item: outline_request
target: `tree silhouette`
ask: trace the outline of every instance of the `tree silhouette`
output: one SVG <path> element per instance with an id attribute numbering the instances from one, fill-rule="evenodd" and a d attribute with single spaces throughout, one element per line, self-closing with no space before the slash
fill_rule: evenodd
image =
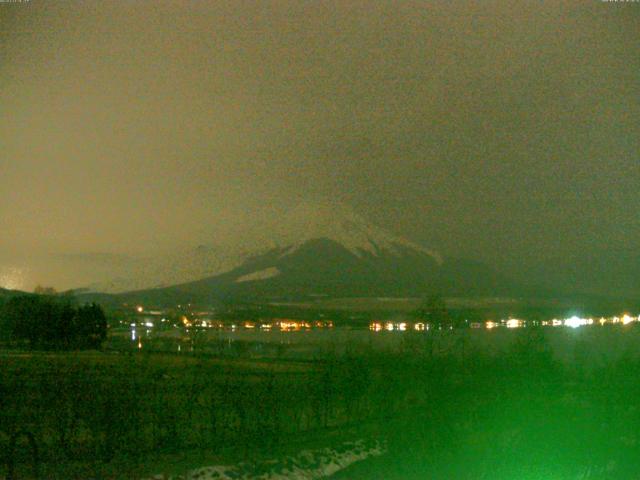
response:
<path id="1" fill-rule="evenodd" d="M 40 295 L 56 295 L 57 291 L 52 287 L 48 287 L 42 286 L 38 284 L 34 289 L 34 293 Z"/>
<path id="2" fill-rule="evenodd" d="M 72 298 L 35 295 L 25 295 L 12 298 L 0 309 L 0 331 L 3 339 L 16 342 L 26 342 L 30 348 L 63 349 L 99 348 L 106 338 L 107 324 L 104 312 L 100 306 L 94 304 L 77 307 L 74 303 Z"/>
<path id="3" fill-rule="evenodd" d="M 415 316 L 420 320 L 433 326 L 448 326 L 452 324 L 452 321 L 443 298 L 439 295 L 431 295 L 423 301 L 415 312 Z"/>
<path id="4" fill-rule="evenodd" d="M 74 321 L 74 330 L 80 345 L 89 348 L 98 348 L 106 340 L 107 328 L 107 320 L 104 312 L 99 305 L 93 303 L 89 305 L 81 306 L 77 311 Z"/>

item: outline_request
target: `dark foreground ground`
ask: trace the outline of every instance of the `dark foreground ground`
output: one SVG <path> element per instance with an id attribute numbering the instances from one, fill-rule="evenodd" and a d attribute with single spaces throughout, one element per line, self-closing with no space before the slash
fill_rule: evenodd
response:
<path id="1" fill-rule="evenodd" d="M 640 362 L 634 356 L 603 364 L 591 362 L 576 345 L 573 364 L 560 364 L 551 356 L 544 333 L 524 329 L 508 351 L 490 355 L 472 349 L 452 356 L 431 356 L 427 336 L 417 336 L 396 352 L 360 351 L 338 356 L 327 355 L 309 362 L 259 361 L 151 354 L 55 353 L 4 352 L 0 358 L 0 477 L 5 476 L 12 461 L 18 478 L 34 478 L 34 468 L 40 478 L 138 478 L 157 473 L 180 474 L 190 468 L 278 457 L 306 448 L 319 448 L 351 439 L 381 440 L 386 446 L 386 454 L 359 462 L 332 477 L 343 479 L 640 479 Z M 14 453 L 10 454 L 11 435 L 19 431 L 27 433 L 18 439 Z M 36 442 L 37 459 L 28 440 Z"/>

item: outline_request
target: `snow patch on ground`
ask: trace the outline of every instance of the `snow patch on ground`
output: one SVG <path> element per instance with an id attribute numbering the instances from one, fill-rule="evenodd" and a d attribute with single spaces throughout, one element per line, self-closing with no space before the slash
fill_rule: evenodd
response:
<path id="1" fill-rule="evenodd" d="M 235 283 L 268 279 L 278 275 L 281 273 L 278 268 L 274 267 L 270 267 L 265 269 L 261 270 L 248 274 L 238 277 L 235 281 Z"/>
<path id="2" fill-rule="evenodd" d="M 382 455 L 387 449 L 379 442 L 369 443 L 362 440 L 352 442 L 346 442 L 335 448 L 327 448 L 312 450 L 304 450 L 293 456 L 289 456 L 279 460 L 270 460 L 253 463 L 240 463 L 236 465 L 219 465 L 195 469 L 188 472 L 184 475 L 174 475 L 158 474 L 144 480 L 259 480 L 312 480 L 326 478 L 351 465 L 356 462 L 364 460 L 370 457 Z"/>

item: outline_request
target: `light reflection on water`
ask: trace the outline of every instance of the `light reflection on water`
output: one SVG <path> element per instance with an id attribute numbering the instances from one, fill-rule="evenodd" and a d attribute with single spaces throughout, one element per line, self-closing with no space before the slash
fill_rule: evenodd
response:
<path id="1" fill-rule="evenodd" d="M 206 354 L 272 358 L 311 359 L 330 351 L 338 352 L 386 350 L 399 351 L 408 348 L 415 352 L 430 351 L 434 355 L 461 355 L 474 349 L 495 353 L 508 349 L 518 337 L 528 334 L 528 325 L 511 322 L 512 328 L 504 321 L 488 322 L 462 329 L 436 328 L 422 322 L 377 322 L 356 326 L 317 327 L 311 322 L 308 327 L 302 324 L 295 328 L 280 324 L 256 322 L 252 329 L 241 322 L 219 328 L 193 328 L 146 329 L 144 335 L 140 335 L 140 326 L 111 334 L 113 349 L 129 348 L 140 351 L 159 351 L 186 354 Z M 562 320 L 539 322 L 542 334 L 555 357 L 567 364 L 576 364 L 575 349 L 579 343 L 589 361 L 613 361 L 627 354 L 640 355 L 637 345 L 640 340 L 640 329 L 634 327 L 638 317 L 624 316 L 603 319 L 593 319 L 592 323 L 581 324 L 575 318 L 566 323 Z M 611 328 L 601 328 L 608 324 Z"/>

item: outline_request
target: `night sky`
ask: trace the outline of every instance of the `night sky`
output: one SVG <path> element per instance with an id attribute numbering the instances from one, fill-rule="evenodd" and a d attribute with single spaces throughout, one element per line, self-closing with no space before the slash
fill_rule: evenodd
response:
<path id="1" fill-rule="evenodd" d="M 302 2 L 62 2 L 0 3 L 0 275 L 6 286 L 29 287 L 36 282 L 57 282 L 54 275 L 33 259 L 45 254 L 154 252 L 215 241 L 232 241 L 245 226 L 306 199 L 329 199 L 345 203 L 380 226 L 449 255 L 479 259 L 516 277 L 550 264 L 576 261 L 593 275 L 617 276 L 615 258 L 640 258 L 640 3 L 615 3 L 592 0 L 536 2 L 488 1 L 476 2 Z M 11 285 L 6 272 L 19 267 L 29 256 L 33 269 Z"/>

